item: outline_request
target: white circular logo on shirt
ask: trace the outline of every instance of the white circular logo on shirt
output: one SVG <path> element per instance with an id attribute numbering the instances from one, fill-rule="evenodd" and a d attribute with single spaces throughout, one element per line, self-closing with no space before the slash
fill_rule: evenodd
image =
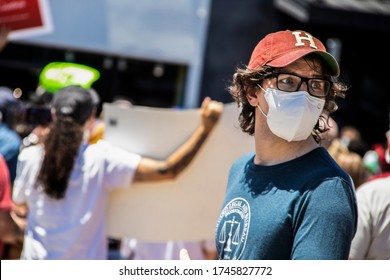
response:
<path id="1" fill-rule="evenodd" d="M 235 198 L 225 205 L 221 212 L 217 225 L 216 236 L 216 241 L 220 246 L 220 253 L 219 251 L 220 258 L 234 260 L 240 258 L 245 246 L 247 239 L 250 222 L 250 209 L 249 204 L 244 198 Z"/>

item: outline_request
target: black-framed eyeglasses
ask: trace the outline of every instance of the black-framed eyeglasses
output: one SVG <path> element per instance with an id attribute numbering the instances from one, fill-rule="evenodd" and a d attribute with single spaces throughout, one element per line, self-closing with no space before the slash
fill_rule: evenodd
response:
<path id="1" fill-rule="evenodd" d="M 289 73 L 273 73 L 266 76 L 265 78 L 276 78 L 276 86 L 279 90 L 287 92 L 293 92 L 298 91 L 304 81 L 307 86 L 308 93 L 313 96 L 320 98 L 325 98 L 329 94 L 332 84 L 332 82 L 326 79 L 320 78 L 312 78 L 302 77 L 298 75 Z"/>

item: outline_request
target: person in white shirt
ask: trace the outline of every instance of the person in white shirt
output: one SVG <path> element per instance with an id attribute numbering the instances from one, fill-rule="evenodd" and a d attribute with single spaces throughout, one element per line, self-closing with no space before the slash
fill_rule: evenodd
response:
<path id="1" fill-rule="evenodd" d="M 68 86 L 58 91 L 54 96 L 52 103 L 53 122 L 51 123 L 50 130 L 42 144 L 29 147 L 22 150 L 18 159 L 18 168 L 13 193 L 13 201 L 19 205 L 27 205 L 28 211 L 24 243 L 21 259 L 107 259 L 107 243 L 105 214 L 109 191 L 122 187 L 128 187 L 135 181 L 172 179 L 184 169 L 194 157 L 217 122 L 222 112 L 223 104 L 206 97 L 202 104 L 200 125 L 188 140 L 165 160 L 156 160 L 128 152 L 102 140 L 92 145 L 88 144 L 89 132 L 94 120 L 94 105 L 89 91 L 79 86 Z"/>
<path id="2" fill-rule="evenodd" d="M 390 176 L 384 178 L 380 178 L 364 183 L 358 188 L 356 192 L 358 208 L 358 224 L 356 233 L 352 241 L 349 259 L 370 260 L 379 260 L 390 259 Z"/>

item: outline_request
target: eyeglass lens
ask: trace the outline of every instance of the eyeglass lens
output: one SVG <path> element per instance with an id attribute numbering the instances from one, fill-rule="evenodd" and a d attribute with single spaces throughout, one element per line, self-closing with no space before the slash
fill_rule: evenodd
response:
<path id="1" fill-rule="evenodd" d="M 328 94 L 330 87 L 330 82 L 324 79 L 314 78 L 306 78 L 291 74 L 278 73 L 277 78 L 277 89 L 288 92 L 292 92 L 296 91 L 300 88 L 302 83 L 304 82 L 306 83 L 308 92 L 312 95 L 318 97 L 324 97 Z"/>

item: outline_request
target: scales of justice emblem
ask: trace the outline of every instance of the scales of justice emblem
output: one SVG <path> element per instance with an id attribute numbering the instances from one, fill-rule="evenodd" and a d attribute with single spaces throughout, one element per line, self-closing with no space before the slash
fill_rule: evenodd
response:
<path id="1" fill-rule="evenodd" d="M 223 259 L 238 259 L 240 256 L 245 246 L 247 238 L 247 233 L 249 226 L 249 220 L 250 214 L 248 202 L 244 199 L 240 198 L 236 198 L 228 203 L 221 212 L 218 226 L 222 226 L 221 227 L 218 234 L 218 243 L 223 246 Z"/>
<path id="2" fill-rule="evenodd" d="M 225 244 L 224 251 L 228 252 L 232 252 L 231 245 L 231 244 L 236 245 L 240 244 L 239 243 L 240 237 L 240 224 L 236 221 L 234 215 L 231 220 L 224 221 L 224 223 L 219 236 L 219 243 Z M 227 241 L 226 238 L 226 227 L 228 223 L 230 230 L 229 231 Z M 234 233 L 235 234 L 232 234 L 233 228 L 235 228 Z"/>

